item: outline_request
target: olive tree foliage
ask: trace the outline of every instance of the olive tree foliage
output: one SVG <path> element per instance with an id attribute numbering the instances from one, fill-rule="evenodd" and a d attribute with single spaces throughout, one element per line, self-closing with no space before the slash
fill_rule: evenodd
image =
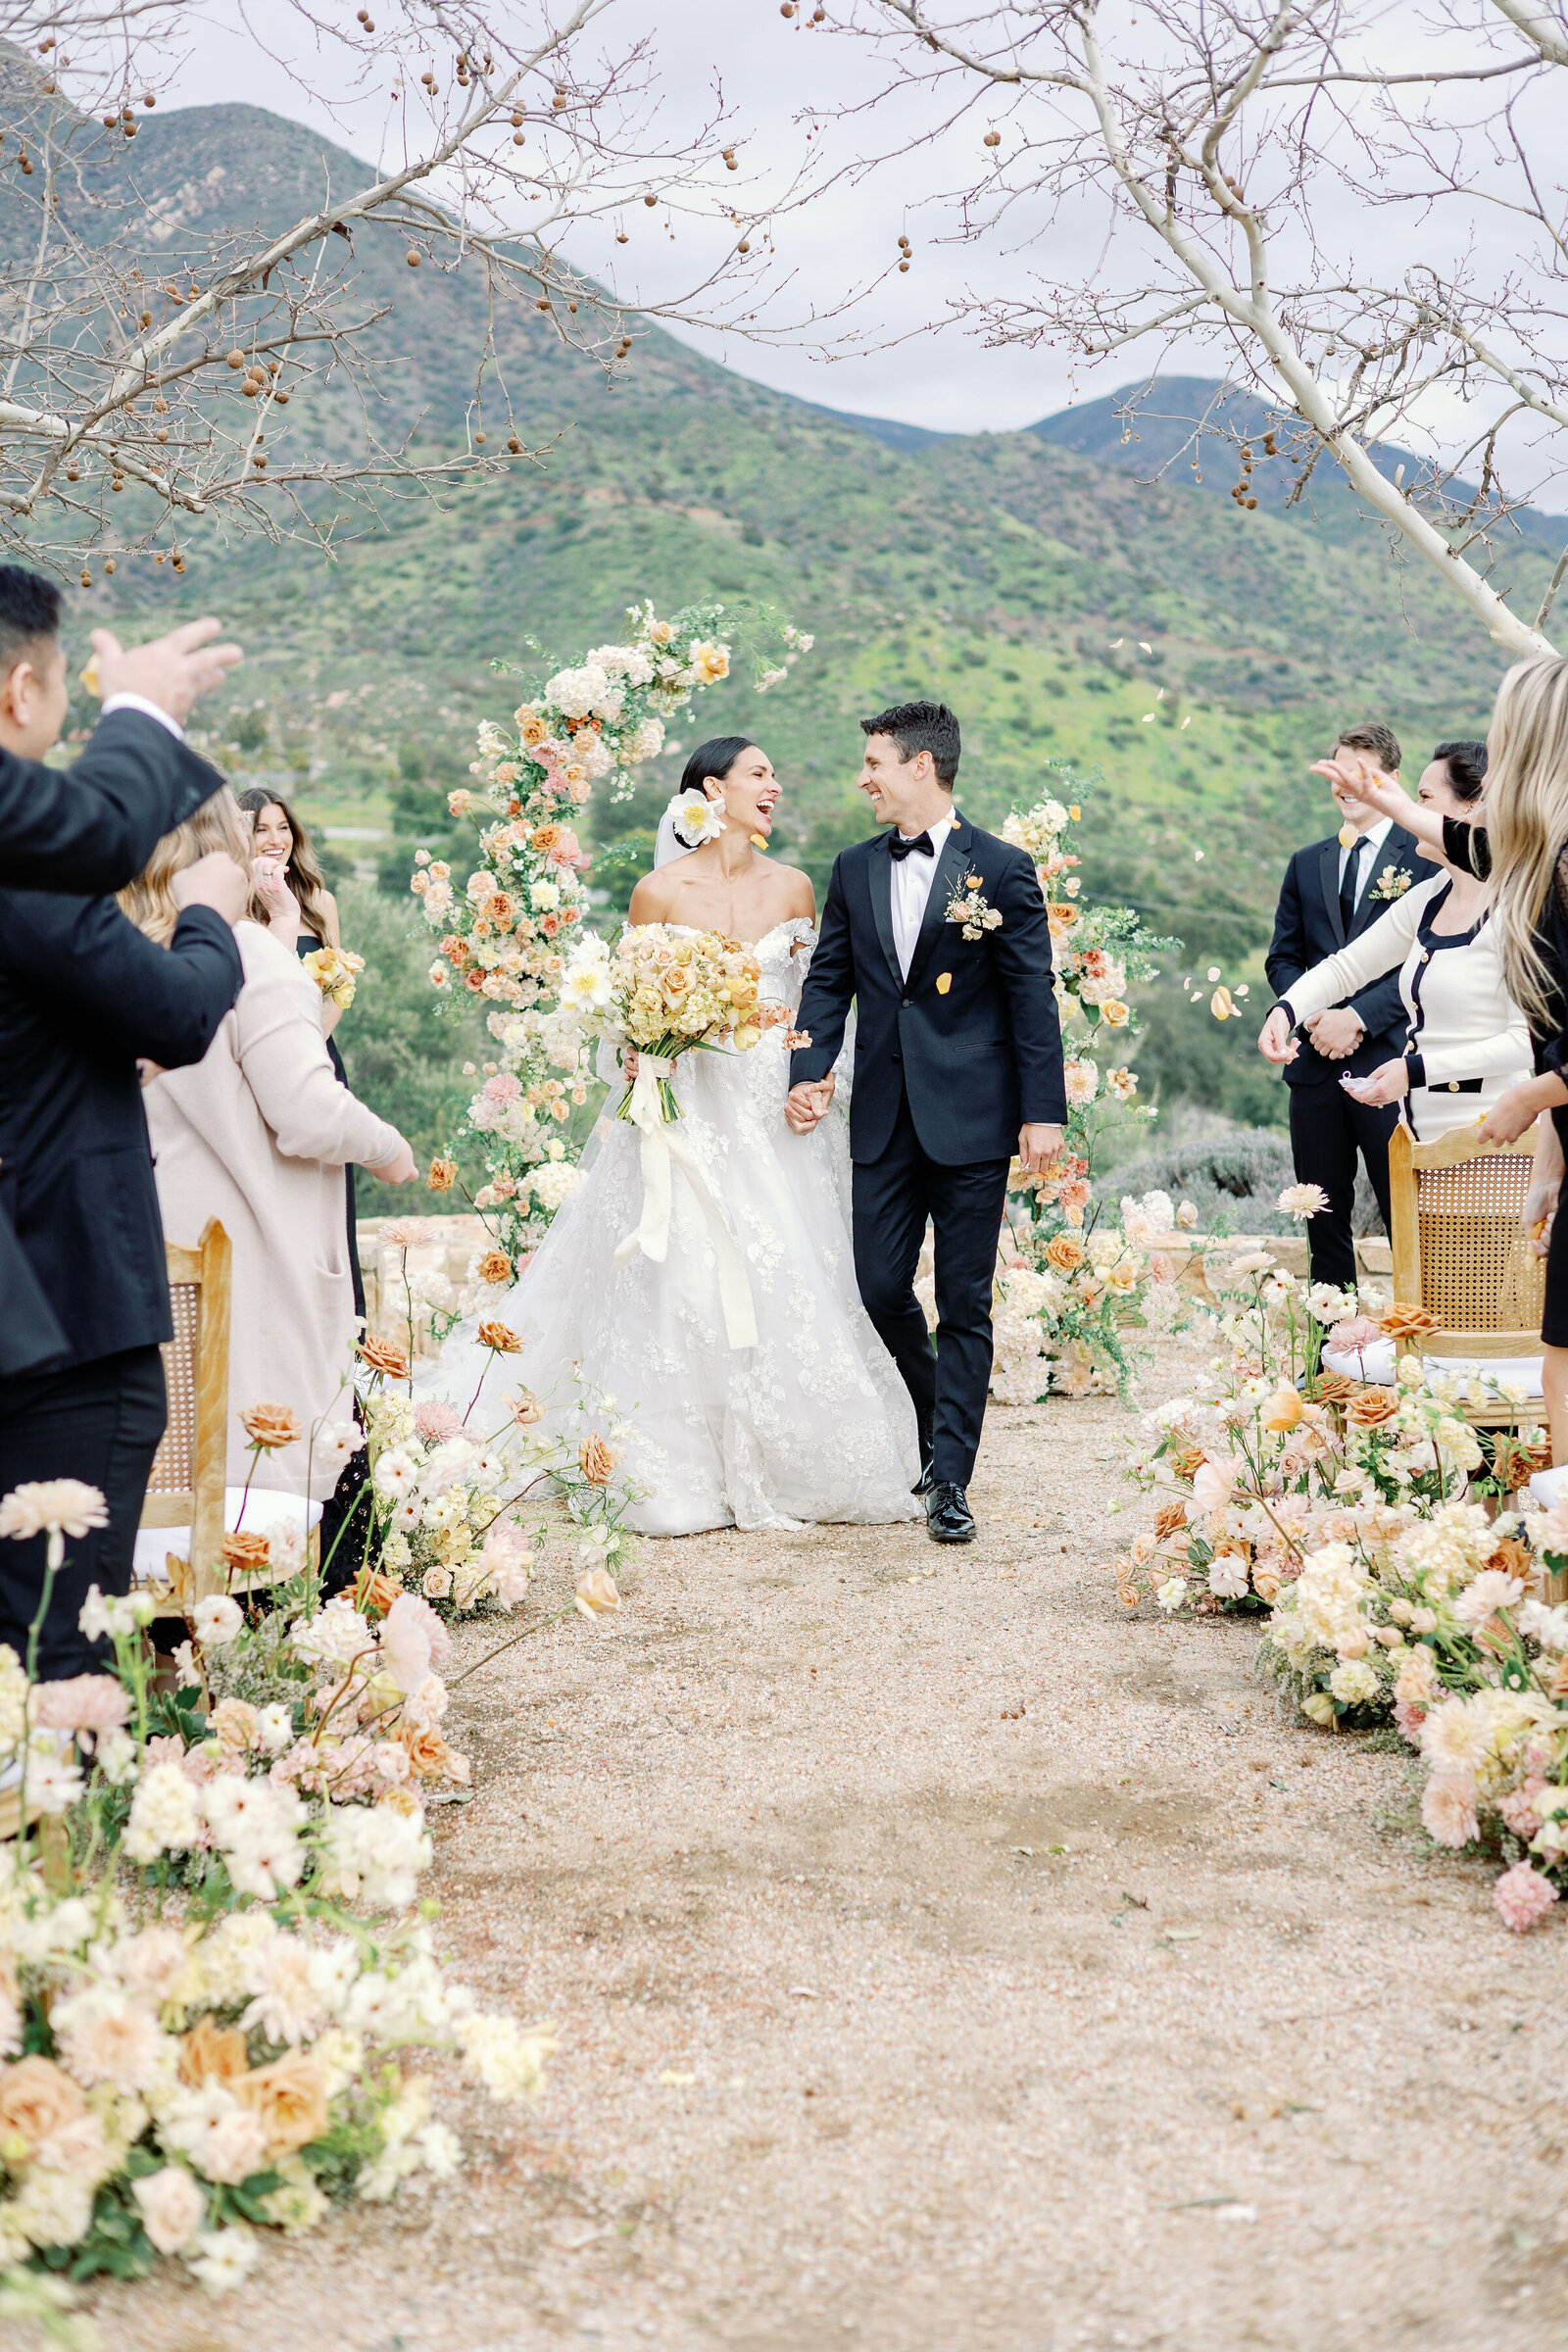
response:
<path id="1" fill-rule="evenodd" d="M 343 502 L 423 494 L 531 456 L 512 412 L 508 374 L 525 319 L 614 370 L 626 363 L 645 318 L 719 323 L 766 258 L 750 250 L 740 166 L 717 100 L 695 126 L 685 85 L 674 118 L 654 50 L 633 28 L 616 47 L 616 0 L 372 0 L 318 17 L 306 0 L 273 0 L 257 31 L 317 102 L 360 123 L 368 97 L 381 105 L 380 151 L 372 166 L 342 173 L 343 157 L 313 153 L 304 209 L 266 220 L 190 219 L 167 188 L 177 122 L 151 114 L 201 19 L 187 0 L 0 0 L 0 547 L 71 569 L 94 549 L 155 548 L 180 565 L 181 533 L 214 516 L 230 532 L 326 533 Z M 462 306 L 474 342 L 466 422 L 438 454 L 381 395 L 417 287 L 459 270 L 482 296 Z M 652 304 L 585 275 L 566 254 L 587 239 L 612 256 L 655 217 L 662 228 L 678 216 L 705 257 L 686 285 Z"/>
<path id="2" fill-rule="evenodd" d="M 850 176 L 897 171 L 907 190 L 909 219 L 984 253 L 988 285 L 952 309 L 990 344 L 1062 345 L 1090 363 L 1138 348 L 1153 370 L 1166 353 L 1213 352 L 1230 380 L 1250 385 L 1281 413 L 1280 441 L 1305 480 L 1326 450 L 1406 557 L 1433 569 L 1510 657 L 1549 650 L 1548 623 L 1568 564 L 1526 599 L 1509 578 L 1521 503 L 1559 486 L 1568 458 L 1568 220 L 1561 123 L 1568 119 L 1568 17 L 1554 0 L 848 0 L 835 29 L 878 51 L 887 71 L 873 99 L 843 110 L 861 136 Z M 1425 455 L 1399 472 L 1376 462 L 1377 444 L 1403 440 Z"/>

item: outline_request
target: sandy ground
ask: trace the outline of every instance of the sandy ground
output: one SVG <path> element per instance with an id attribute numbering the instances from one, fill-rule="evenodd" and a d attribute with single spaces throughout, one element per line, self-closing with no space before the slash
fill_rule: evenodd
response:
<path id="1" fill-rule="evenodd" d="M 110 2352 L 506 2352 L 569 2343 L 802 2352 L 852 2342 L 883 2352 L 1135 2346 L 1177 2352 L 1568 2346 L 1568 2232 L 1561 2222 L 1568 2042 L 1561 1922 L 1515 1940 L 1494 1919 L 1488 1872 L 1421 1851 L 1400 1757 L 1281 1724 L 1250 1673 L 1250 1626 L 1125 1621 L 1110 1585 L 1120 1407 L 1066 1400 L 992 1413 L 973 1494 L 983 1540 L 965 1551 L 937 1550 L 918 1527 L 649 1544 L 640 1592 L 609 1637 L 575 1621 L 485 1668 L 456 1694 L 457 1732 L 476 1762 L 476 1801 L 440 1817 L 435 1879 L 449 1948 L 483 1998 L 556 2021 L 562 2043 L 543 2096 L 526 2114 L 443 2091 L 471 2154 L 460 2180 L 386 2211 L 355 2211 L 286 2252 L 274 2243 L 244 2292 L 218 2305 L 171 2277 L 91 2296 Z M 1172 1347 L 1145 1388 L 1151 1399 L 1186 1374 Z"/>

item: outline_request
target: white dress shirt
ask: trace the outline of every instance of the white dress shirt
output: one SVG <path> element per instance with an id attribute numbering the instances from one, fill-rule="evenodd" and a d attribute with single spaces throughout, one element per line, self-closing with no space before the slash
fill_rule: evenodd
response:
<path id="1" fill-rule="evenodd" d="M 1358 908 L 1366 891 L 1373 867 L 1393 826 L 1393 819 L 1386 816 L 1359 838 L 1371 846 L 1360 852 L 1353 906 Z M 1348 861 L 1355 852 L 1354 845 L 1348 847 L 1341 846 L 1338 880 L 1342 890 Z"/>
<path id="2" fill-rule="evenodd" d="M 106 717 L 121 710 L 132 710 L 156 719 L 180 742 L 184 742 L 184 731 L 177 721 L 167 711 L 151 701 L 135 693 L 122 691 L 110 694 L 103 703 L 100 715 Z"/>
<path id="3" fill-rule="evenodd" d="M 894 943 L 902 975 L 906 979 L 917 943 L 947 832 L 958 821 L 952 813 L 926 830 L 932 845 L 932 855 L 913 854 L 892 863 L 891 914 Z M 901 839 L 913 840 L 921 836 L 904 834 L 901 828 Z"/>

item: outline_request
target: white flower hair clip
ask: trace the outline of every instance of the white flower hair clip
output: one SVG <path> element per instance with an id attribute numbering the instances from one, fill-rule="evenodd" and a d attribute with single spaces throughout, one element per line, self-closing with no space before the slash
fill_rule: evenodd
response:
<path id="1" fill-rule="evenodd" d="M 667 807 L 666 812 L 677 838 L 687 850 L 695 850 L 709 841 L 717 839 L 723 831 L 723 813 L 720 806 L 711 802 L 699 790 L 675 793 Z"/>

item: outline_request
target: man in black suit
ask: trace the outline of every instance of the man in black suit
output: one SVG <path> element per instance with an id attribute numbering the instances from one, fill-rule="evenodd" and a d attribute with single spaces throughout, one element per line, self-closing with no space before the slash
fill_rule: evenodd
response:
<path id="1" fill-rule="evenodd" d="M 898 1365 L 915 1406 L 929 1533 L 938 1542 L 970 1542 L 976 1532 L 965 1494 L 980 1439 L 992 1359 L 991 1302 L 997 1246 L 1013 1152 L 1032 1173 L 1059 1155 L 1067 1107 L 1049 922 L 1034 866 L 1024 853 L 970 824 L 951 806 L 960 748 L 958 722 L 946 706 L 915 702 L 860 722 L 867 742 L 859 781 L 878 819 L 896 828 L 844 851 L 836 860 L 797 1021 L 810 1042 L 793 1052 L 787 1120 L 794 1132 L 807 1133 L 827 1110 L 852 998 L 858 1020 L 850 1125 L 856 1274 L 864 1307 Z M 913 1281 L 928 1217 L 934 1225 L 938 1325 L 935 1356 Z"/>
<path id="2" fill-rule="evenodd" d="M 1387 1229 L 1389 1221 L 1388 1142 L 1398 1117 L 1397 1106 L 1360 1104 L 1338 1084 L 1343 1075 L 1362 1076 L 1402 1052 L 1408 1023 L 1396 969 L 1303 1026 L 1294 1057 L 1285 1067 L 1294 1161 L 1298 1180 L 1322 1187 L 1330 1206 L 1307 1223 L 1312 1278 L 1342 1288 L 1356 1281 L 1352 1219 L 1357 1154 L 1363 1157 Z M 1330 760 L 1312 772 L 1338 771 L 1330 780 L 1343 824 L 1339 835 L 1297 851 L 1287 869 L 1265 972 L 1277 1000 L 1307 970 L 1360 935 L 1417 878 L 1427 878 L 1415 837 L 1355 795 L 1354 783 L 1369 769 L 1396 775 L 1401 754 L 1394 731 L 1375 721 L 1343 730 Z"/>
<path id="3" fill-rule="evenodd" d="M 113 1594 L 128 1591 L 141 1498 L 167 1415 L 159 1343 L 172 1336 L 161 1223 L 137 1069 L 138 1055 L 172 1068 L 202 1058 L 243 977 L 231 926 L 247 906 L 249 877 L 220 855 L 186 869 L 174 886 L 184 909 L 167 951 L 147 940 L 108 897 L 0 888 L 0 1220 L 54 1336 L 45 1362 L 0 1375 L 0 1494 L 24 1482 L 71 1477 L 103 1489 L 110 1525 L 71 1544 L 39 1637 L 37 1674 L 49 1680 L 89 1669 L 99 1653 L 76 1624 L 90 1583 Z M 63 656 L 53 635 L 33 635 L 39 609 L 25 587 L 9 598 L 0 580 L 0 748 L 24 761 L 40 760 L 64 710 Z M 44 1584 L 45 1540 L 0 1543 L 0 1640 L 24 1655 Z M 137 715 L 137 729 L 167 723 Z"/>
<path id="4" fill-rule="evenodd" d="M 93 631 L 94 657 L 104 700 L 101 722 L 73 767 L 57 770 L 41 763 L 59 737 L 69 703 L 66 654 L 59 637 L 61 597 L 53 583 L 19 566 L 0 565 L 0 659 L 5 724 L 0 730 L 0 885 L 75 893 L 116 891 L 142 869 L 157 840 L 220 787 L 221 775 L 186 746 L 180 726 L 200 693 L 220 682 L 240 655 L 232 644 L 213 644 L 219 623 L 207 618 L 126 653 L 109 631 Z M 16 1375 L 62 1356 L 66 1343 L 0 1204 L 0 1376 Z"/>
<path id="5" fill-rule="evenodd" d="M 156 842 L 212 795 L 224 779 L 185 745 L 180 727 L 198 696 L 220 682 L 241 654 L 234 644 L 213 644 L 220 623 L 204 618 L 127 653 L 106 629 L 91 632 L 102 702 L 102 721 L 71 768 L 49 769 L 34 751 L 17 751 L 12 744 L 42 742 L 46 751 L 57 741 L 69 702 L 65 649 L 59 641 L 60 594 L 52 583 L 18 566 L 0 565 L 0 662 L 11 680 L 16 716 L 0 753 L 0 883 L 22 888 L 100 893 L 120 889 L 144 867 Z"/>

